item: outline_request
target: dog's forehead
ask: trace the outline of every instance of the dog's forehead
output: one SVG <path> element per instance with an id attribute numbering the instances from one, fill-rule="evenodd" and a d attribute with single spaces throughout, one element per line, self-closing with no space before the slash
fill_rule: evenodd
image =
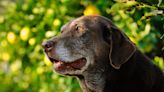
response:
<path id="1" fill-rule="evenodd" d="M 61 30 L 68 30 L 79 25 L 84 25 L 85 24 L 83 20 L 81 20 L 78 18 L 76 19 L 74 19 L 70 21 L 61 27 Z"/>
<path id="2" fill-rule="evenodd" d="M 72 28 L 77 26 L 81 26 L 86 27 L 90 25 L 91 26 L 97 23 L 98 23 L 99 19 L 98 21 L 99 17 L 100 16 L 83 16 L 72 20 L 68 22 L 60 28 L 62 29 L 60 30 L 68 30 Z"/>
<path id="3" fill-rule="evenodd" d="M 69 26 L 72 27 L 76 26 L 77 25 L 84 25 L 90 23 L 88 22 L 92 20 L 93 19 L 88 19 L 88 17 L 84 16 L 82 17 L 80 17 L 75 19 L 71 21 L 70 20 Z"/>

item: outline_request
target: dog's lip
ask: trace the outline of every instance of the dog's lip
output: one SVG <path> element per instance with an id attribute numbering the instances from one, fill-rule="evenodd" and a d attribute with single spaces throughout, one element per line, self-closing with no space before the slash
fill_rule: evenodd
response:
<path id="1" fill-rule="evenodd" d="M 86 58 L 80 58 L 74 61 L 70 62 L 66 62 L 59 60 L 49 57 L 50 60 L 54 65 L 55 70 L 60 71 L 67 70 L 71 70 L 69 69 L 74 70 L 74 69 L 78 70 L 82 69 L 83 65 L 84 67 L 86 63 Z"/>
<path id="2" fill-rule="evenodd" d="M 49 57 L 49 58 L 52 63 L 58 62 L 61 61 L 50 57 Z"/>

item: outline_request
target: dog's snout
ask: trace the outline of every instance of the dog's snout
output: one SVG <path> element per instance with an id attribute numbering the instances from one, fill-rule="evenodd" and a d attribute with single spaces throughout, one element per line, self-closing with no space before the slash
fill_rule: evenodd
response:
<path id="1" fill-rule="evenodd" d="M 42 46 L 46 51 L 51 49 L 53 47 L 54 43 L 53 41 L 45 41 L 47 42 L 43 42 L 42 45 Z"/>

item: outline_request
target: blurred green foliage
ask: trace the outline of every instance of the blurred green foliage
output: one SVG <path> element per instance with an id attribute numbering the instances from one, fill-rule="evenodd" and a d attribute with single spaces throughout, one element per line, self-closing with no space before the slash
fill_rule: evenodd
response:
<path id="1" fill-rule="evenodd" d="M 41 45 L 42 41 L 56 35 L 60 34 L 60 28 L 63 24 L 76 17 L 84 15 L 89 15 L 96 14 L 105 16 L 111 19 L 119 28 L 123 30 L 138 47 L 141 51 L 149 56 L 152 60 L 157 65 L 164 70 L 164 59 L 163 61 L 164 53 L 164 16 L 163 12 L 164 6 L 162 0 L 156 0 L 156 4 L 153 0 L 145 0 L 144 2 L 140 2 L 143 0 L 134 1 L 122 0 L 109 1 L 111 0 L 1 0 L 0 3 L 0 67 L 0 92 L 81 92 L 80 88 L 77 82 L 74 78 L 60 76 L 52 71 L 52 65 L 49 61 L 45 56 L 42 50 Z"/>

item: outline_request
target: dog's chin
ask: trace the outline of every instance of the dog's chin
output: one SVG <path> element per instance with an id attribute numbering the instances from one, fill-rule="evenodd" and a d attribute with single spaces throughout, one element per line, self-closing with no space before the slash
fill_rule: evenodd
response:
<path id="1" fill-rule="evenodd" d="M 83 67 L 86 65 L 87 61 L 85 58 L 81 58 L 71 62 L 62 61 L 51 58 L 49 58 L 52 63 L 53 63 L 55 72 L 56 72 L 63 75 L 80 75 L 82 72 Z"/>

